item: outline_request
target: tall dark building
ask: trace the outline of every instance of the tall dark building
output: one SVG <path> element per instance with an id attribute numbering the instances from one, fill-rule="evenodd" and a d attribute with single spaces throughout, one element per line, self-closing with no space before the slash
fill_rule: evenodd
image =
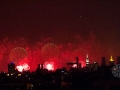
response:
<path id="1" fill-rule="evenodd" d="M 36 70 L 37 73 L 39 73 L 44 69 L 43 66 L 45 65 L 42 64 L 38 64 L 38 66 Z"/>
<path id="2" fill-rule="evenodd" d="M 79 69 L 81 69 L 81 63 L 79 63 Z"/>
<path id="3" fill-rule="evenodd" d="M 106 59 L 107 58 L 103 57 L 102 58 L 101 66 L 106 66 Z"/>
<path id="4" fill-rule="evenodd" d="M 117 56 L 117 64 L 120 64 L 120 56 Z"/>
<path id="5" fill-rule="evenodd" d="M 9 65 L 8 63 L 8 73 L 10 74 L 14 74 L 15 72 L 15 65 L 12 61 Z"/>
<path id="6" fill-rule="evenodd" d="M 99 66 L 97 62 L 93 62 L 92 65 L 92 69 L 93 71 L 97 71 L 98 67 Z"/>
<path id="7" fill-rule="evenodd" d="M 38 69 L 43 69 L 43 66 L 45 65 L 41 64 L 38 64 Z"/>
<path id="8" fill-rule="evenodd" d="M 76 58 L 77 68 L 79 68 L 79 60 L 77 56 Z"/>

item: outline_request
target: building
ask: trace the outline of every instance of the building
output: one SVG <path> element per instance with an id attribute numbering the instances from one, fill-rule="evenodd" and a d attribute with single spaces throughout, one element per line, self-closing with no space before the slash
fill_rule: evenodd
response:
<path id="1" fill-rule="evenodd" d="M 103 57 L 102 58 L 101 66 L 106 66 L 106 59 L 107 58 Z"/>
<path id="2" fill-rule="evenodd" d="M 117 64 L 120 64 L 120 56 L 118 56 L 117 59 Z"/>
<path id="3" fill-rule="evenodd" d="M 42 64 L 40 65 L 40 69 L 44 70 L 42 69 L 44 69 L 44 65 Z"/>
<path id="4" fill-rule="evenodd" d="M 79 68 L 79 60 L 77 56 L 76 59 L 77 68 Z"/>
<path id="5" fill-rule="evenodd" d="M 76 62 L 71 62 L 67 63 L 67 67 L 69 71 L 70 69 L 71 68 L 75 68 L 80 69 L 81 67 L 81 63 L 79 63 L 79 59 L 80 58 L 76 57 Z"/>
<path id="6" fill-rule="evenodd" d="M 112 66 L 114 66 L 114 61 L 111 55 L 109 62 L 109 65 Z"/>
<path id="7" fill-rule="evenodd" d="M 15 74 L 15 65 L 12 61 L 9 65 L 8 63 L 8 73 L 11 74 Z"/>
<path id="8" fill-rule="evenodd" d="M 42 67 L 45 65 L 41 64 L 38 64 L 38 66 L 36 70 L 37 73 L 41 73 L 39 72 L 43 71 L 44 68 Z"/>
<path id="9" fill-rule="evenodd" d="M 86 67 L 89 67 L 89 62 L 88 53 L 86 56 Z"/>
<path id="10" fill-rule="evenodd" d="M 92 65 L 92 69 L 93 71 L 97 71 L 98 67 L 99 66 L 97 62 L 93 62 Z"/>

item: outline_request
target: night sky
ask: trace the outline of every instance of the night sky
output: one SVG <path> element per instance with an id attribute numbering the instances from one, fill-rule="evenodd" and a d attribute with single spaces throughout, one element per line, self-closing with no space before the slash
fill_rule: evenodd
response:
<path id="1" fill-rule="evenodd" d="M 8 0 L 1 0 L 0 3 L 0 40 L 2 40 L 6 37 L 13 39 L 20 38 L 18 37 L 26 38 L 29 42 L 34 43 L 35 41 L 39 41 L 41 37 L 47 38 L 49 37 L 54 39 L 55 43 L 77 43 L 73 40 L 75 36 L 81 36 L 85 40 L 89 38 L 90 31 L 91 32 L 93 32 L 96 36 L 96 40 L 101 44 L 103 48 L 107 48 L 108 52 L 108 54 L 112 54 L 116 57 L 118 55 L 120 55 L 120 24 L 120 1 L 118 0 L 49 0 L 51 1 L 39 0 L 35 1 L 31 0 L 26 0 L 28 1 L 22 0 L 17 1 L 15 0 L 12 1 Z"/>

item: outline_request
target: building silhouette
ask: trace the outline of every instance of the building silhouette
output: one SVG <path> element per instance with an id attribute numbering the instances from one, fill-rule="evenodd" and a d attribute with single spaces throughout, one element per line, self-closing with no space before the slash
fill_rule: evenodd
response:
<path id="1" fill-rule="evenodd" d="M 71 62 L 67 63 L 67 69 L 69 70 L 75 66 L 78 70 L 79 69 L 81 68 L 81 63 L 79 63 L 79 59 L 80 58 L 76 57 L 76 62 Z"/>
<path id="2" fill-rule="evenodd" d="M 15 66 L 14 62 L 10 62 L 12 63 L 8 64 L 8 73 L 11 74 L 15 74 Z"/>
<path id="3" fill-rule="evenodd" d="M 89 62 L 88 53 L 86 56 L 86 67 L 89 67 Z"/>
<path id="4" fill-rule="evenodd" d="M 106 66 L 106 59 L 107 58 L 103 57 L 102 58 L 101 66 Z"/>
<path id="5" fill-rule="evenodd" d="M 89 67 L 80 68 L 79 58 L 77 56 L 76 58 L 76 62 L 67 63 L 68 66 L 72 67 L 68 72 L 66 69 L 67 68 L 60 68 L 54 71 L 49 71 L 46 69 L 44 69 L 44 65 L 42 64 L 38 64 L 38 66 L 36 69 L 36 71 L 28 73 L 29 72 L 24 73 L 22 72 L 16 73 L 15 70 L 15 65 L 12 61 L 9 65 L 8 63 L 8 72 L 10 73 L 6 73 L 4 72 L 0 73 L 0 90 L 50 90 L 48 89 L 55 90 L 93 90 L 106 90 L 104 89 L 111 90 L 120 90 L 120 81 L 118 78 L 114 77 L 111 71 L 111 67 L 110 66 L 114 65 L 114 61 L 111 55 L 109 62 L 109 64 L 111 65 L 106 65 L 106 62 L 105 57 L 102 57 L 102 61 L 101 66 L 96 62 L 91 63 L 86 63 Z M 86 57 L 86 61 L 89 60 L 87 55 Z M 73 65 L 77 66 L 74 69 Z"/>
<path id="6" fill-rule="evenodd" d="M 120 56 L 117 56 L 117 64 L 120 64 Z"/>

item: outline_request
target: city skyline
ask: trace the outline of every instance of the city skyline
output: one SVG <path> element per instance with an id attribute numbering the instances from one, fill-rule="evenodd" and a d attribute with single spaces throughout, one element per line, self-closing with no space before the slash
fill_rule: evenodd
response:
<path id="1" fill-rule="evenodd" d="M 13 0 L 15 1 L 7 0 L 0 0 L 0 90 L 62 90 L 120 90 L 120 69 L 119 71 L 120 61 L 120 1 L 118 0 L 48 0 L 50 1 L 42 0 L 19 0 L 21 1 Z"/>

